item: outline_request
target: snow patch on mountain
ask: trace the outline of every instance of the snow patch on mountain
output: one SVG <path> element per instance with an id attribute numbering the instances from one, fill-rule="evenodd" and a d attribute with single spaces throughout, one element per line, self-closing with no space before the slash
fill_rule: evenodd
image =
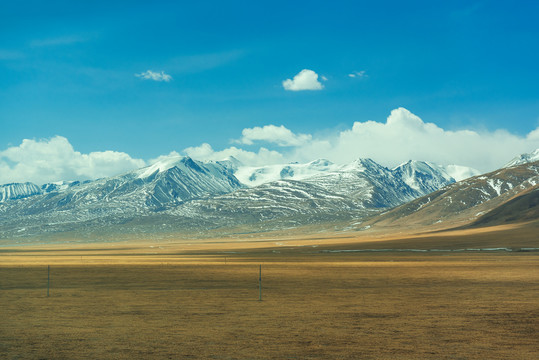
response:
<path id="1" fill-rule="evenodd" d="M 451 183 L 455 182 L 455 179 L 452 177 L 442 168 L 430 163 L 419 161 L 412 160 L 400 165 L 392 170 L 393 173 L 399 177 L 409 186 L 413 189 L 423 194 L 435 191 Z"/>
<path id="2" fill-rule="evenodd" d="M 223 160 L 217 161 L 215 162 L 217 163 L 232 171 L 232 172 L 236 172 L 243 164 L 242 162 L 233 156 L 229 156 Z"/>
<path id="3" fill-rule="evenodd" d="M 142 179 L 147 178 L 157 173 L 160 173 L 168 170 L 174 167 L 177 167 L 186 170 L 186 163 L 191 159 L 187 157 L 181 156 L 170 156 L 172 157 L 167 157 L 158 161 L 151 165 L 147 167 L 136 170 L 137 175 L 138 173 L 138 178 Z"/>
<path id="4" fill-rule="evenodd" d="M 256 167 L 248 167 L 244 166 L 236 160 L 230 167 L 240 182 L 250 187 L 258 186 L 267 183 L 279 180 L 295 180 L 300 181 L 330 173 L 359 172 L 368 172 L 372 175 L 377 174 L 385 177 L 387 169 L 371 159 L 360 158 L 350 163 L 342 165 L 333 163 L 328 160 L 320 159 L 304 164 L 295 163 L 271 165 Z M 423 194 L 427 192 L 434 191 L 450 183 L 481 174 L 478 170 L 465 166 L 453 165 L 443 166 L 421 161 L 410 160 L 391 170 L 394 175 L 399 177 L 408 185 Z M 431 178 L 428 182 L 425 178 Z M 420 185 L 426 182 L 429 184 Z"/>
<path id="5" fill-rule="evenodd" d="M 362 206 L 370 208 L 381 208 L 395 206 L 407 201 L 409 201 L 424 194 L 413 189 L 404 182 L 399 175 L 369 159 L 357 159 L 352 163 L 342 166 L 335 170 L 305 179 L 303 181 L 323 188 L 326 190 L 348 197 L 352 199 Z"/>
<path id="6" fill-rule="evenodd" d="M 36 185 L 32 183 L 27 182 L 25 183 L 15 183 L 0 185 L 0 202 L 4 202 L 8 200 L 12 200 L 26 198 L 34 195 L 41 194 L 41 188 Z"/>
<path id="7" fill-rule="evenodd" d="M 537 161 L 539 161 L 539 148 L 534 151 L 530 153 L 521 154 L 513 159 L 508 163 L 503 168 L 507 168 L 520 165 Z"/>
<path id="8" fill-rule="evenodd" d="M 487 182 L 487 177 L 477 177 L 454 184 L 455 178 L 448 168 L 421 161 L 409 161 L 391 170 L 370 159 L 360 159 L 348 164 L 340 165 L 321 159 L 304 164 L 295 163 L 257 167 L 246 167 L 234 157 L 219 161 L 197 161 L 189 157 L 177 156 L 161 159 L 150 166 L 113 177 L 85 182 L 67 182 L 47 184 L 42 187 L 31 184 L 11 184 L 0 186 L 0 237 L 37 235 L 65 231 L 76 231 L 86 234 L 95 229 L 118 229 L 132 233 L 150 233 L 154 231 L 195 231 L 247 225 L 260 229 L 278 229 L 325 222 L 363 219 L 442 188 L 449 189 L 475 185 L 470 197 L 463 198 L 455 191 L 444 199 L 444 206 L 458 211 L 467 204 L 480 204 L 517 186 L 520 179 L 507 178 L 500 182 L 495 179 L 503 170 L 488 176 L 495 181 Z M 461 175 L 473 173 L 469 168 L 453 166 L 453 170 Z M 527 171 L 539 172 L 537 164 L 529 164 Z M 435 196 L 428 201 L 437 201 Z M 486 183 L 477 187 L 478 182 Z"/>
<path id="9" fill-rule="evenodd" d="M 339 169 L 341 166 L 324 159 L 319 159 L 305 164 L 293 163 L 286 164 L 270 165 L 259 167 L 238 167 L 234 174 L 239 181 L 248 186 L 252 187 L 279 180 L 301 180 L 327 172 Z"/>
<path id="10" fill-rule="evenodd" d="M 502 185 L 505 183 L 498 179 L 489 179 L 487 182 L 488 185 L 493 189 L 494 189 L 498 197 L 502 192 Z M 512 188 L 512 183 L 511 186 L 508 188 Z"/>
<path id="11" fill-rule="evenodd" d="M 46 193 L 61 192 L 65 191 L 71 187 L 92 182 L 89 180 L 87 180 L 83 182 L 77 181 L 61 181 L 50 183 L 44 184 L 41 188 L 43 193 L 46 194 Z"/>

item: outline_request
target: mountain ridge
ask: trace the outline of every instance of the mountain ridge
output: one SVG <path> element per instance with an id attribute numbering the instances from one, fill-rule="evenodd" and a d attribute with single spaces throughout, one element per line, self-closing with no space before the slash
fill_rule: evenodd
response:
<path id="1" fill-rule="evenodd" d="M 211 230 L 227 232 L 235 228 L 251 229 L 250 231 L 269 231 L 318 224 L 359 224 L 343 226 L 352 229 L 385 226 L 383 221 L 404 208 L 412 213 L 449 193 L 454 194 L 476 183 L 469 201 L 485 202 L 510 192 L 525 180 L 533 180 L 537 174 L 523 169 L 533 165 L 517 166 L 457 182 L 438 165 L 420 161 L 408 161 L 391 170 L 370 159 L 358 159 L 346 165 L 336 165 L 324 159 L 315 160 L 306 164 L 293 164 L 271 168 L 270 176 L 279 176 L 278 180 L 250 187 L 241 182 L 235 175 L 240 167 L 236 159 L 202 162 L 186 157 L 179 156 L 164 159 L 152 165 L 113 177 L 86 182 L 47 184 L 39 189 L 26 184 L 29 196 L 23 190 L 17 193 L 20 198 L 3 200 L 0 204 L 0 238 L 16 238 L 71 233 L 90 238 L 98 233 L 121 233 L 154 235 L 159 232 L 177 233 L 182 232 L 202 233 Z M 431 219 L 434 213 L 451 220 L 463 210 L 471 218 L 468 210 L 444 202 L 442 209 L 450 209 L 444 213 L 438 208 L 428 208 L 429 212 L 414 216 L 401 214 L 389 220 L 391 226 L 415 224 L 433 226 L 421 220 Z M 512 176 L 522 180 L 507 181 L 496 173 L 516 173 Z M 476 212 L 488 211 L 485 206 Z M 465 218 L 457 217 L 463 223 Z"/>
<path id="2" fill-rule="evenodd" d="M 371 226 L 387 227 L 416 226 L 439 228 L 463 226 L 476 220 L 490 211 L 523 192 L 535 187 L 539 184 L 539 161 L 507 168 L 503 168 L 495 171 L 458 182 L 402 205 L 394 208 L 367 222 Z"/>

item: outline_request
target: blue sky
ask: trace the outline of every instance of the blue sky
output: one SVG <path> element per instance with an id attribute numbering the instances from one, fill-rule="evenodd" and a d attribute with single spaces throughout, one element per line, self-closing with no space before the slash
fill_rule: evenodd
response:
<path id="1" fill-rule="evenodd" d="M 295 145 L 278 145 L 268 137 L 250 143 L 242 140 L 242 130 L 273 125 L 322 141 L 338 138 L 357 122 L 385 122 L 392 110 L 401 107 L 445 131 L 473 131 L 492 138 L 502 130 L 520 145 L 510 141 L 504 150 L 510 160 L 519 151 L 531 151 L 539 144 L 531 134 L 539 125 L 539 48 L 538 1 L 484 1 L 268 1 L 206 1 L 194 2 L 158 1 L 146 2 L 124 1 L 3 1 L 0 16 L 0 169 L 13 172 L 20 159 L 6 156 L 6 151 L 22 145 L 24 139 L 45 143 L 60 135 L 80 154 L 109 151 L 120 152 L 147 163 L 160 156 L 209 143 L 215 152 L 234 147 L 259 154 L 261 147 L 284 154 L 283 160 L 292 160 Z M 287 91 L 282 84 L 305 68 L 318 75 L 319 90 Z M 170 81 L 157 81 L 139 76 L 148 70 L 171 77 Z M 376 154 L 358 150 L 353 157 L 371 156 L 377 161 Z"/>

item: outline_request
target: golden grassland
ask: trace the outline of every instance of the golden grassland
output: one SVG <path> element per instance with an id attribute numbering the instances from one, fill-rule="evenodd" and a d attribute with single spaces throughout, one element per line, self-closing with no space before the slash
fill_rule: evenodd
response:
<path id="1" fill-rule="evenodd" d="M 196 243 L 185 241 L 66 245 L 0 248 L 0 359 L 343 359 L 539 359 L 539 252 L 446 252 L 328 253 L 324 250 L 394 245 L 397 239 L 318 236 L 307 239 L 209 240 Z M 414 236 L 401 239 L 406 247 L 448 243 L 451 237 L 455 247 L 468 244 L 474 239 L 482 244 L 482 232 L 476 232 L 467 240 L 465 234 Z M 262 264 L 263 300 L 258 302 L 258 266 Z M 50 297 L 47 297 L 47 265 L 51 265 Z"/>

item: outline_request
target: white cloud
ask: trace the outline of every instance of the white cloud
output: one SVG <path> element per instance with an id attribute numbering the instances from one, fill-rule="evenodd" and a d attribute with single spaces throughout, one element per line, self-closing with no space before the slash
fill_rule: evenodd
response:
<path id="1" fill-rule="evenodd" d="M 527 140 L 532 141 L 539 141 L 539 127 L 529 133 L 526 138 Z"/>
<path id="2" fill-rule="evenodd" d="M 292 79 L 283 80 L 282 84 L 285 90 L 293 91 L 312 90 L 319 90 L 323 89 L 323 85 L 318 81 L 318 74 L 311 70 L 307 69 L 303 69 Z"/>
<path id="3" fill-rule="evenodd" d="M 257 166 L 288 163 L 294 161 L 306 162 L 319 158 L 325 158 L 336 163 L 347 163 L 359 158 L 370 158 L 387 167 L 392 167 L 410 159 L 429 161 L 442 165 L 459 165 L 472 167 L 484 172 L 496 170 L 521 153 L 528 153 L 539 148 L 539 126 L 524 137 L 501 130 L 480 132 L 467 129 L 453 131 L 444 129 L 433 123 L 425 122 L 405 108 L 394 109 L 385 122 L 367 121 L 355 121 L 351 128 L 336 133 L 314 136 L 307 134 L 296 134 L 285 127 L 272 125 L 243 129 L 241 138 L 235 141 L 239 145 L 215 151 L 210 144 L 204 143 L 199 146 L 186 148 L 181 153 L 199 160 L 222 160 L 233 155 L 246 166 Z M 19 146 L 14 146 L 0 152 L 0 184 L 29 181 L 39 184 L 63 180 L 82 180 L 111 176 L 147 165 L 144 160 L 132 158 L 124 152 L 105 151 L 83 154 L 75 150 L 66 138 L 57 136 L 46 140 L 23 140 Z M 241 144 L 255 146 L 257 141 L 264 141 L 277 146 L 285 146 L 278 151 L 270 148 L 260 147 L 254 151 L 243 150 Z M 175 151 L 148 162 L 152 163 L 167 157 L 181 155 Z"/>
<path id="4" fill-rule="evenodd" d="M 259 148 L 258 152 L 247 151 L 233 146 L 220 151 L 215 151 L 208 143 L 204 143 L 197 147 L 190 147 L 183 150 L 186 155 L 198 160 L 222 160 L 232 156 L 241 161 L 244 165 L 251 166 L 259 166 L 271 164 L 278 164 L 286 161 L 283 155 L 277 151 L 269 150 L 263 147 Z"/>
<path id="5" fill-rule="evenodd" d="M 335 162 L 348 162 L 360 157 L 368 157 L 390 168 L 410 159 L 429 161 L 443 165 L 449 165 L 453 164 L 469 166 L 485 172 L 499 168 L 515 156 L 521 153 L 529 152 L 539 147 L 539 128 L 533 131 L 526 137 L 517 136 L 504 130 L 498 130 L 491 132 L 478 132 L 466 129 L 455 131 L 446 130 L 433 123 L 426 123 L 420 118 L 403 107 L 393 110 L 385 123 L 370 121 L 354 123 L 351 129 L 343 131 L 334 136 L 323 139 L 313 139 L 319 142 L 324 141 L 325 146 L 314 146 L 310 144 L 296 148 L 293 157 L 304 160 L 320 157 L 325 157 Z"/>
<path id="6" fill-rule="evenodd" d="M 163 71 L 159 72 L 154 72 L 151 70 L 147 70 L 146 72 L 138 73 L 140 74 L 135 74 L 136 77 L 139 77 L 146 80 L 161 81 L 169 82 L 172 78 L 171 76 L 167 74 Z"/>
<path id="7" fill-rule="evenodd" d="M 262 127 L 247 128 L 242 130 L 242 138 L 234 142 L 249 145 L 253 145 L 255 141 L 263 141 L 277 144 L 279 146 L 299 146 L 311 140 L 313 136 L 305 134 L 295 134 L 284 126 L 267 125 Z"/>
<path id="8" fill-rule="evenodd" d="M 383 165 L 391 168 L 410 159 L 428 161 L 442 165 L 458 165 L 472 167 L 484 172 L 495 170 L 505 164 L 517 155 L 539 149 L 539 128 L 532 131 L 526 136 L 519 136 L 503 130 L 477 132 L 467 129 L 453 131 L 444 129 L 433 123 L 424 122 L 420 117 L 403 108 L 394 109 L 385 122 L 368 121 L 362 122 L 354 122 L 351 128 L 337 133 L 314 136 L 306 134 L 295 134 L 283 126 L 278 127 L 273 125 L 243 129 L 242 138 L 234 142 L 241 144 L 252 145 L 257 141 L 265 141 L 288 147 L 278 151 L 261 148 L 256 152 L 249 152 L 237 147 L 216 151 L 208 144 L 186 149 L 186 153 L 194 158 L 219 160 L 232 155 L 249 165 L 284 163 L 295 161 L 305 162 L 320 158 L 325 158 L 336 163 L 347 163 L 359 158 L 371 158 Z"/>
<path id="9" fill-rule="evenodd" d="M 0 152 L 0 184 L 12 182 L 32 182 L 39 184 L 64 180 L 79 180 L 92 179 L 115 175 L 147 165 L 144 160 L 131 158 L 127 153 L 112 151 L 93 152 L 86 154 L 75 151 L 67 139 L 61 136 L 57 136 L 46 140 L 38 140 L 24 139 L 20 145 L 9 148 Z"/>
<path id="10" fill-rule="evenodd" d="M 175 158 L 181 156 L 183 156 L 182 155 L 175 151 L 171 151 L 169 154 L 165 155 L 161 155 L 156 158 L 152 159 L 151 159 L 147 162 L 151 165 L 158 162 L 165 160 L 169 158 Z"/>
<path id="11" fill-rule="evenodd" d="M 347 75 L 350 77 L 353 78 L 363 78 L 368 77 L 365 70 L 361 70 L 363 71 L 355 71 Z"/>

